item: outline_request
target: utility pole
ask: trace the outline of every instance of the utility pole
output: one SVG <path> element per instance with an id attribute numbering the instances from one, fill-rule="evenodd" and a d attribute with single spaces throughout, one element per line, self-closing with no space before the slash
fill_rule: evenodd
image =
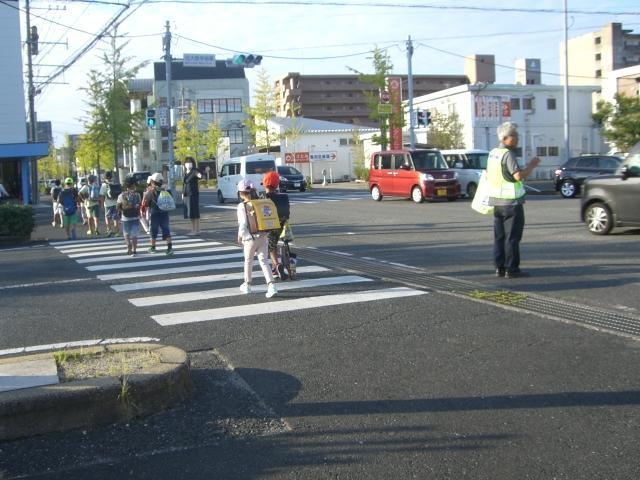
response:
<path id="1" fill-rule="evenodd" d="M 36 125 L 35 102 L 35 90 L 33 82 L 33 64 L 32 60 L 33 50 L 33 40 L 30 22 L 30 1 L 26 0 L 25 8 L 27 44 L 28 92 L 28 111 L 29 119 L 28 142 L 31 143 L 36 142 Z M 29 176 L 31 180 L 31 188 L 30 197 L 31 203 L 36 204 L 39 200 L 37 169 L 37 160 L 31 159 L 29 169 L 30 169 Z"/>
<path id="2" fill-rule="evenodd" d="M 571 155 L 570 152 L 570 136 L 569 123 L 570 119 L 569 114 L 569 92 L 568 55 L 568 27 L 567 4 L 567 0 L 564 0 L 564 65 L 565 69 L 564 80 L 564 151 L 565 149 L 564 162 L 568 161 Z"/>
<path id="3" fill-rule="evenodd" d="M 415 135 L 415 130 L 413 102 L 414 93 L 413 90 L 412 58 L 413 50 L 414 52 L 411 36 L 409 36 L 406 45 L 407 50 L 408 70 L 408 92 L 409 114 L 409 122 L 410 144 L 410 148 L 414 150 L 416 142 Z"/>
<path id="4" fill-rule="evenodd" d="M 174 186 L 174 166 L 175 160 L 174 156 L 173 135 L 173 126 L 171 123 L 171 116 L 170 112 L 173 107 L 172 103 L 171 74 L 171 64 L 172 60 L 171 53 L 171 41 L 170 24 L 167 20 L 165 25 L 166 31 L 163 40 L 163 47 L 165 54 L 164 58 L 165 62 L 166 79 L 167 89 L 167 120 L 168 132 L 167 136 L 168 140 L 168 149 L 169 159 L 168 166 L 169 170 L 168 175 L 168 184 L 167 188 L 172 191 Z"/>

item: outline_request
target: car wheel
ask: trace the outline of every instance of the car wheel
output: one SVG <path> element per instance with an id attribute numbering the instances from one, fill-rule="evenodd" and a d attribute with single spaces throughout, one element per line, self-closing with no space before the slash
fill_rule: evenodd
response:
<path id="1" fill-rule="evenodd" d="M 576 195 L 577 191 L 576 185 L 575 185 L 574 181 L 570 180 L 564 180 L 560 188 L 560 192 L 563 198 L 572 198 Z"/>
<path id="2" fill-rule="evenodd" d="M 588 229 L 591 233 L 598 235 L 606 235 L 613 229 L 613 218 L 610 209 L 605 204 L 597 202 L 590 205 L 587 209 L 585 216 L 585 222 Z"/>
<path id="3" fill-rule="evenodd" d="M 477 190 L 477 185 L 474 183 L 469 183 L 467 187 L 467 194 L 469 198 L 474 198 Z"/>
<path id="4" fill-rule="evenodd" d="M 381 201 L 383 196 L 378 186 L 373 186 L 371 190 L 371 195 L 373 200 L 376 201 Z"/>
<path id="5" fill-rule="evenodd" d="M 412 200 L 416 203 L 422 203 L 424 199 L 424 197 L 421 188 L 418 186 L 414 186 L 411 192 L 411 196 Z"/>
<path id="6" fill-rule="evenodd" d="M 221 191 L 222 190 L 218 190 L 217 195 L 218 201 L 220 204 L 224 204 L 225 203 L 225 199 Z"/>

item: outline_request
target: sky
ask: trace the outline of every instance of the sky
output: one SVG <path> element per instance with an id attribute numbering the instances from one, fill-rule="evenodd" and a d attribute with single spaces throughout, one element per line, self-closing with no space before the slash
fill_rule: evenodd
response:
<path id="1" fill-rule="evenodd" d="M 514 83 L 514 66 L 516 58 L 541 58 L 543 84 L 559 84 L 560 43 L 563 39 L 563 0 L 516 0 L 491 2 L 474 0 L 293 0 L 287 1 L 265 0 L 132 0 L 118 29 L 122 42 L 129 42 L 123 53 L 132 59 L 130 64 L 149 62 L 139 73 L 138 78 L 152 78 L 151 63 L 163 59 L 162 38 L 168 20 L 173 38 L 171 48 L 173 58 L 181 58 L 184 53 L 214 53 L 217 59 L 227 59 L 236 52 L 263 54 L 262 66 L 273 81 L 291 72 L 306 74 L 348 74 L 350 68 L 366 73 L 372 73 L 371 52 L 375 47 L 387 49 L 396 74 L 407 74 L 406 40 L 410 35 L 414 43 L 413 74 L 464 74 L 464 56 L 475 54 L 495 54 L 497 83 Z M 122 9 L 123 0 L 31 0 L 31 24 L 38 27 L 41 52 L 33 58 L 36 85 L 57 70 L 57 65 L 68 64 Z M 61 147 L 64 134 L 83 133 L 82 120 L 87 110 L 83 88 L 88 84 L 88 71 L 103 68 L 100 58 L 109 44 L 102 39 L 35 97 L 38 121 L 52 121 L 56 146 Z M 610 22 L 618 22 L 640 34 L 640 0 L 568 0 L 569 38 L 596 30 Z M 256 69 L 246 69 L 251 88 L 256 84 Z M 24 37 L 25 19 L 22 13 L 21 22 Z"/>

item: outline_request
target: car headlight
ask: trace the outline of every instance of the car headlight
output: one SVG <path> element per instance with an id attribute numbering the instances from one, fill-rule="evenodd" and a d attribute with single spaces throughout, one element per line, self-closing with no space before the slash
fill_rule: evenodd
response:
<path id="1" fill-rule="evenodd" d="M 555 174 L 556 176 L 560 176 L 562 172 L 562 170 L 561 169 L 557 169 L 556 171 L 555 169 Z"/>
<path id="2" fill-rule="evenodd" d="M 287 180 L 287 178 L 282 176 L 279 176 L 279 181 L 282 182 L 286 182 Z"/>
<path id="3" fill-rule="evenodd" d="M 421 181 L 431 181 L 435 180 L 433 176 L 431 174 L 425 173 L 421 173 L 419 178 L 420 178 Z"/>

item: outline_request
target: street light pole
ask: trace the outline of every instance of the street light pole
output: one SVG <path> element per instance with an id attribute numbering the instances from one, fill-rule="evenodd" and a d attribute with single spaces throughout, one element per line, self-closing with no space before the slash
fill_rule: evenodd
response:
<path id="1" fill-rule="evenodd" d="M 167 91 L 167 113 L 166 118 L 168 129 L 167 139 L 168 143 L 168 154 L 169 158 L 168 165 L 168 190 L 172 191 L 174 184 L 174 165 L 175 161 L 173 143 L 173 128 L 171 121 L 172 97 L 171 80 L 171 64 L 172 60 L 171 53 L 171 39 L 170 24 L 167 20 L 165 26 L 166 30 L 165 35 L 163 38 L 163 47 L 165 52 L 164 61 L 165 59 L 165 64 Z"/>
<path id="2" fill-rule="evenodd" d="M 568 55 L 568 25 L 567 4 L 567 0 L 564 0 L 564 71 L 565 69 L 564 76 L 564 151 L 565 149 L 564 162 L 568 161 L 570 157 L 570 130 L 569 123 L 570 119 L 569 112 L 569 92 Z"/>
<path id="3" fill-rule="evenodd" d="M 409 36 L 406 44 L 407 48 L 408 72 L 408 92 L 409 114 L 409 122 L 410 144 L 410 148 L 414 150 L 416 141 L 415 136 L 415 130 L 413 102 L 413 98 L 414 94 L 413 89 L 412 60 L 413 50 L 414 52 L 411 36 Z"/>

